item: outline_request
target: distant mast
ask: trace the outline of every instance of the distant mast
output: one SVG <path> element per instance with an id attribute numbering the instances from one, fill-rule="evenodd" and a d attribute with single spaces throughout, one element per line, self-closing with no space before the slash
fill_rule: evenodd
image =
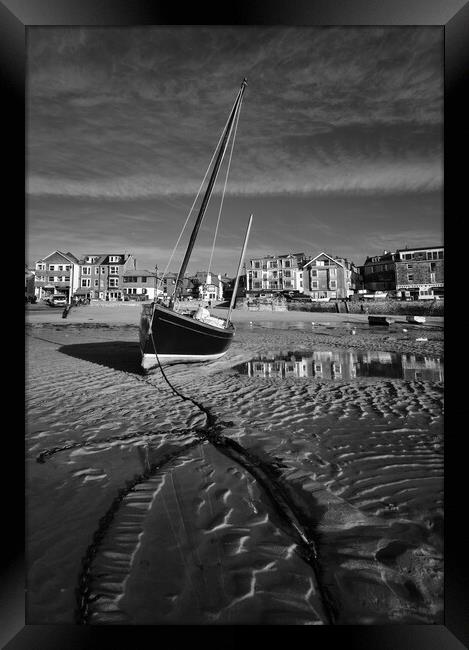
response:
<path id="1" fill-rule="evenodd" d="M 242 98 L 248 80 L 244 78 L 234 104 L 226 127 L 222 139 L 206 191 L 200 207 L 199 211 L 180 270 L 177 277 L 174 290 L 169 304 L 169 308 L 173 308 L 182 284 L 183 280 L 201 223 L 208 205 L 216 178 L 225 153 L 236 117 L 239 111 Z"/>

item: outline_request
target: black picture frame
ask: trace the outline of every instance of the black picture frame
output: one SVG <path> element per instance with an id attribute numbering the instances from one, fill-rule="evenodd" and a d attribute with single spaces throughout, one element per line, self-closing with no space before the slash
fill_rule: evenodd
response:
<path id="1" fill-rule="evenodd" d="M 467 155 L 469 110 L 467 87 L 469 83 L 469 4 L 464 0 L 298 0 L 292 2 L 241 0 L 222 9 L 197 3 L 188 6 L 144 0 L 0 0 L 0 69 L 2 76 L 2 123 L 10 138 L 3 150 L 3 159 L 8 161 L 2 203 L 9 206 L 10 220 L 16 223 L 24 241 L 24 229 L 20 215 L 24 214 L 25 76 L 26 70 L 25 31 L 28 26 L 117 25 L 349 25 L 440 25 L 444 31 L 445 53 L 445 113 L 444 198 L 445 218 L 446 278 L 456 278 L 458 271 L 456 259 L 460 251 L 451 242 L 452 232 L 458 231 L 467 210 L 464 206 L 467 165 L 457 152 L 462 151 Z M 257 628 L 258 643 L 274 641 L 280 645 L 303 642 L 322 648 L 331 643 L 362 650 L 438 650 L 457 650 L 469 646 L 468 574 L 465 557 L 468 541 L 464 519 L 467 508 L 465 500 L 464 407 L 463 386 L 452 379 L 452 362 L 448 376 L 445 403 L 450 416 L 445 419 L 445 625 L 413 625 L 286 628 L 270 627 Z M 3 524 L 9 519 L 7 542 L 0 579 L 0 640 L 7 650 L 38 649 L 144 647 L 143 636 L 151 644 L 163 643 L 162 634 L 170 637 L 172 646 L 181 643 L 221 643 L 224 648 L 250 643 L 256 631 L 251 627 L 188 627 L 167 628 L 55 625 L 25 625 L 24 490 L 24 441 L 20 433 L 9 427 L 4 431 L 10 475 L 3 491 Z M 461 299 L 455 280 L 446 287 L 447 304 Z M 7 322 L 10 340 L 18 338 Z M 447 317 L 447 330 L 452 331 L 452 319 Z"/>

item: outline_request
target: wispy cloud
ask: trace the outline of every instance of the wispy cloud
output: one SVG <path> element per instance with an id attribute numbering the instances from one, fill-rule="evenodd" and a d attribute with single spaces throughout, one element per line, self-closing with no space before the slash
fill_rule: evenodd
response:
<path id="1" fill-rule="evenodd" d="M 173 220 L 178 210 L 185 215 L 201 181 L 243 76 L 249 77 L 227 191 L 231 201 L 264 201 L 271 212 L 260 210 L 257 223 L 278 216 L 277 240 L 289 231 L 276 211 L 280 200 L 303 200 L 341 197 L 365 197 L 420 196 L 422 207 L 428 195 L 437 195 L 442 186 L 442 30 L 438 28 L 288 28 L 188 27 L 137 28 L 31 28 L 28 32 L 28 70 L 27 191 L 31 198 L 29 219 L 31 236 L 43 228 L 58 232 L 63 222 L 71 235 L 80 236 L 85 223 L 89 240 L 106 232 L 106 225 L 118 223 L 124 239 L 136 242 L 138 229 L 148 235 L 152 223 L 158 223 L 164 240 L 173 234 Z"/>

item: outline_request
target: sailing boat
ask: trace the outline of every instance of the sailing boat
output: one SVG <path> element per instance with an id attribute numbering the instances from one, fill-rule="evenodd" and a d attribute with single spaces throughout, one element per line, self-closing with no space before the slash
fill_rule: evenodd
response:
<path id="1" fill-rule="evenodd" d="M 178 301 L 182 290 L 183 280 L 199 229 L 205 214 L 224 155 L 234 128 L 237 124 L 242 100 L 247 82 L 244 78 L 238 93 L 214 156 L 215 160 L 205 192 L 175 284 L 173 293 L 167 305 L 156 297 L 154 302 L 143 306 L 140 323 L 140 345 L 142 356 L 142 366 L 146 370 L 159 364 L 166 364 L 209 361 L 220 358 L 227 352 L 235 333 L 235 328 L 230 319 L 236 298 L 238 284 L 252 221 L 252 215 L 250 215 L 238 268 L 234 290 L 226 319 L 214 318 L 206 308 L 193 312 L 180 309 Z"/>

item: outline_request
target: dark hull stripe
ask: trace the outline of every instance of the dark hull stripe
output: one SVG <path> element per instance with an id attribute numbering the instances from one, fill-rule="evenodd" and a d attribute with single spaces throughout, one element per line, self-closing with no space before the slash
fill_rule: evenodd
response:
<path id="1" fill-rule="evenodd" d="M 155 344 L 158 355 L 179 356 L 183 355 L 194 356 L 210 356 L 223 354 L 228 348 L 233 338 L 234 328 L 231 324 L 229 328 L 221 330 L 211 325 L 204 324 L 189 317 L 156 306 L 153 322 L 153 327 Z M 151 355 L 155 352 L 149 332 L 151 313 L 147 308 L 142 313 L 140 332 L 140 342 L 142 354 Z"/>

